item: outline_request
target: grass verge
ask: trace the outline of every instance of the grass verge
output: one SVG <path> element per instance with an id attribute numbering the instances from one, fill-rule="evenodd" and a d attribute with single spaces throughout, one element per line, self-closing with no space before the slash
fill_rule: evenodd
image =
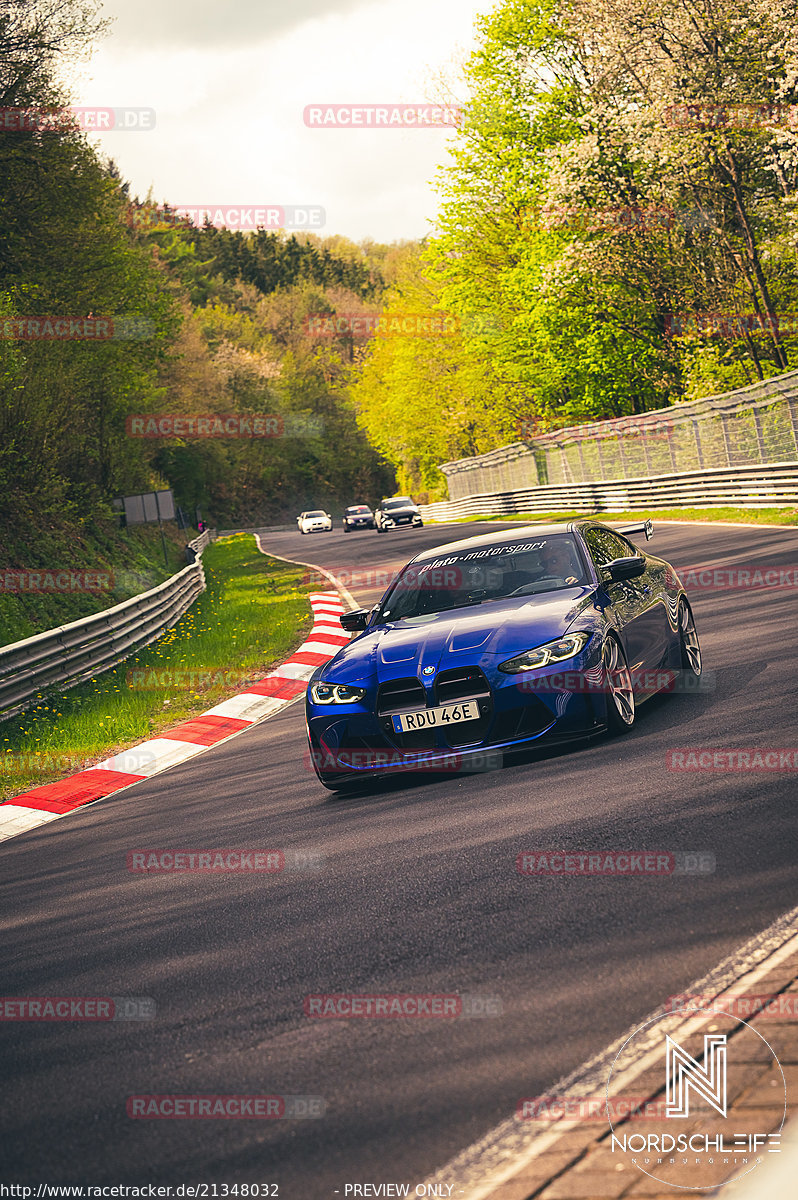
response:
<path id="1" fill-rule="evenodd" d="M 592 512 L 588 510 L 576 510 L 565 512 L 510 514 L 512 515 L 483 514 L 454 519 L 453 523 L 466 523 L 490 521 L 508 521 L 530 523 L 564 522 L 591 516 L 603 521 L 627 520 L 631 522 L 649 518 L 653 520 L 719 522 L 730 522 L 752 524 L 798 525 L 798 508 L 772 508 L 754 509 L 739 507 L 650 509 L 631 511 Z"/>
<path id="2" fill-rule="evenodd" d="M 305 568 L 263 556 L 250 535 L 241 534 L 212 544 L 203 554 L 207 588 L 181 620 L 159 640 L 96 679 L 61 693 L 42 695 L 31 709 L 0 724 L 0 801 L 82 769 L 205 710 L 259 678 L 290 655 L 313 624 L 307 594 L 313 587 L 302 582 Z"/>

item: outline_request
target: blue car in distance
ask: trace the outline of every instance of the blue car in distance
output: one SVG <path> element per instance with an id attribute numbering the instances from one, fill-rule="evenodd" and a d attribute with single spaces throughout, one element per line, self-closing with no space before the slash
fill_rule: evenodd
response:
<path id="1" fill-rule="evenodd" d="M 322 785 L 335 790 L 398 771 L 455 771 L 465 762 L 546 742 L 579 738 L 607 730 L 617 734 L 633 727 L 637 705 L 658 692 L 694 688 L 702 673 L 701 651 L 690 604 L 674 567 L 634 546 L 628 536 L 654 532 L 650 520 L 618 531 L 589 518 L 569 523 L 538 525 L 473 537 L 421 552 L 400 572 L 372 611 L 357 610 L 340 617 L 343 628 L 358 635 L 314 672 L 307 690 L 306 713 L 310 760 Z"/>

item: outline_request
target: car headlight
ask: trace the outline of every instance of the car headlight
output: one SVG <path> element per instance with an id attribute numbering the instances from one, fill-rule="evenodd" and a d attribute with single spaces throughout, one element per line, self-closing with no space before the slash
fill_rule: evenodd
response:
<path id="1" fill-rule="evenodd" d="M 310 691 L 312 700 L 316 703 L 321 705 L 354 703 L 364 700 L 367 689 L 320 682 L 311 685 Z"/>
<path id="2" fill-rule="evenodd" d="M 499 665 L 498 670 L 508 674 L 520 673 L 541 668 L 553 663 L 559 663 L 578 654 L 585 646 L 591 635 L 586 632 L 577 632 L 544 644 L 507 660 Z"/>

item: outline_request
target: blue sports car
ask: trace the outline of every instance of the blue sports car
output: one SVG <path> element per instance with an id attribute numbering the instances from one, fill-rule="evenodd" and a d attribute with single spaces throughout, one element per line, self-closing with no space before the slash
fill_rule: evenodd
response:
<path id="1" fill-rule="evenodd" d="M 312 675 L 305 705 L 311 762 L 322 785 L 337 790 L 369 778 L 408 770 L 451 771 L 478 755 L 494 756 L 538 742 L 574 739 L 606 730 L 617 733 L 633 727 L 637 704 L 660 691 L 693 686 L 702 674 L 701 653 L 692 611 L 679 577 L 669 564 L 640 550 L 624 535 L 653 534 L 650 520 L 618 532 L 590 518 L 565 524 L 535 525 L 449 543 L 418 554 L 397 576 L 372 611 L 358 610 L 340 617 L 344 629 L 360 634 Z"/>

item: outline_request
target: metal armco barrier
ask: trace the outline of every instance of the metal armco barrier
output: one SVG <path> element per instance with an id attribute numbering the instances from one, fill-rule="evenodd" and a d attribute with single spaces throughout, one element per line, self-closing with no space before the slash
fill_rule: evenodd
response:
<path id="1" fill-rule="evenodd" d="M 201 534 L 187 543 L 187 547 L 193 550 L 199 556 L 205 548 L 217 539 L 217 530 L 210 530 L 206 528 Z"/>
<path id="2" fill-rule="evenodd" d="M 179 620 L 206 587 L 202 562 L 199 556 L 197 561 L 155 588 L 102 612 L 0 648 L 0 720 L 23 711 L 40 693 L 53 688 L 64 690 L 118 664 L 136 650 L 148 645 Z M 213 537 L 206 531 L 189 544 L 199 555 Z"/>
<path id="3" fill-rule="evenodd" d="M 699 507 L 730 505 L 749 507 L 798 506 L 798 462 L 788 462 L 694 471 L 656 476 L 515 489 L 510 491 L 480 493 L 457 499 L 419 506 L 425 520 L 444 521 L 480 514 L 509 515 L 525 512 L 542 513 L 588 509 L 595 512 L 690 506 Z"/>

